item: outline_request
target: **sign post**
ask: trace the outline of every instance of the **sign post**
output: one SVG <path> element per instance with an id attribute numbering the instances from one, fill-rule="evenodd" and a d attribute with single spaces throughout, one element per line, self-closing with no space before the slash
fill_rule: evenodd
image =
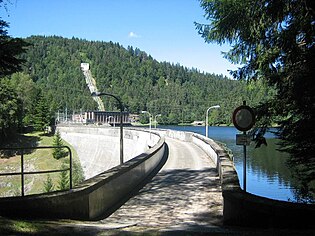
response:
<path id="1" fill-rule="evenodd" d="M 249 138 L 246 132 L 252 128 L 255 122 L 255 117 L 254 112 L 252 108 L 246 105 L 246 101 L 243 101 L 243 105 L 238 107 L 234 110 L 232 118 L 234 126 L 240 131 L 243 131 L 243 134 L 237 134 L 236 137 L 236 144 L 239 145 L 243 145 L 244 158 L 243 167 L 243 189 L 246 193 L 246 146 L 250 145 L 250 136 Z"/>

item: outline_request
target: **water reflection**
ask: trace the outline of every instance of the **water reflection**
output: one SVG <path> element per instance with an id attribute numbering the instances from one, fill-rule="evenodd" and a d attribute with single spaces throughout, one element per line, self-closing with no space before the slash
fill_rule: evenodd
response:
<path id="1" fill-rule="evenodd" d="M 286 164 L 287 154 L 277 151 L 277 141 L 271 132 L 266 135 L 268 147 L 263 145 L 259 148 L 256 148 L 254 143 L 247 148 L 247 191 L 257 195 L 279 200 L 290 201 L 303 201 L 299 195 L 298 190 L 294 185 L 295 181 L 292 177 L 290 170 Z M 234 127 L 209 127 L 209 137 L 218 141 L 225 143 L 233 152 L 235 165 L 239 178 L 241 187 L 243 187 L 243 147 L 235 145 L 235 137 L 238 132 Z M 162 126 L 159 128 L 165 128 L 193 132 L 205 135 L 205 127 L 199 126 Z"/>
<path id="2" fill-rule="evenodd" d="M 256 149 L 252 146 L 248 147 L 247 170 L 247 191 L 258 195 L 280 200 L 285 200 L 294 199 L 294 196 L 291 190 L 292 189 L 291 185 L 292 181 L 291 173 L 289 169 L 286 164 L 287 154 L 276 151 L 276 139 L 267 139 L 268 146 L 262 146 Z M 243 186 L 243 178 L 240 177 L 244 175 L 243 174 L 243 153 L 238 150 L 237 151 L 233 150 L 234 151 L 235 159 L 234 159 L 238 174 L 240 178 L 241 186 Z"/>

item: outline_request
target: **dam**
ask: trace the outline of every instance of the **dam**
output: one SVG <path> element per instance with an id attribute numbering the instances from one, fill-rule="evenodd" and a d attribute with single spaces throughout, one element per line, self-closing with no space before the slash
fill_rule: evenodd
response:
<path id="1" fill-rule="evenodd" d="M 79 157 L 84 173 L 86 179 L 88 179 L 114 167 L 119 165 L 119 143 L 119 129 L 108 127 L 100 127 L 91 125 L 91 127 L 87 126 L 60 126 L 58 129 L 60 132 L 62 138 L 73 146 Z M 158 142 L 158 137 L 152 134 L 150 138 L 150 132 L 142 132 L 130 129 L 125 129 L 124 134 L 124 160 L 125 162 L 148 150 Z"/>
<path id="2" fill-rule="evenodd" d="M 169 130 L 155 130 L 151 133 L 148 129 L 124 128 L 124 163 L 118 166 L 118 140 L 119 132 L 117 128 L 90 126 L 72 127 L 68 126 L 58 127 L 63 138 L 74 145 L 78 153 L 86 176 L 86 180 L 69 191 L 56 192 L 39 195 L 31 195 L 23 197 L 12 197 L 0 199 L 0 215 L 5 216 L 63 219 L 70 219 L 96 222 L 97 226 L 114 224 L 124 227 L 136 227 L 160 229 L 169 229 L 175 226 L 182 227 L 219 227 L 223 225 L 261 227 L 287 227 L 291 228 L 300 227 L 308 228 L 313 227 L 313 219 L 315 215 L 315 208 L 306 204 L 298 204 L 273 200 L 247 193 L 241 190 L 234 165 L 228 154 L 214 141 L 201 135 L 189 132 Z"/>

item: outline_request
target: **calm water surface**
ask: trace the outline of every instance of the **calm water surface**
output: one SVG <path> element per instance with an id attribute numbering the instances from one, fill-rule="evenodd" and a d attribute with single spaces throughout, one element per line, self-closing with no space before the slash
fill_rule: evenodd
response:
<path id="1" fill-rule="evenodd" d="M 247 167 L 246 171 L 247 175 L 247 191 L 254 194 L 274 199 L 295 202 L 298 197 L 295 189 L 292 184 L 294 180 L 292 178 L 289 170 L 285 163 L 287 156 L 287 154 L 276 151 L 276 140 L 271 132 L 266 135 L 268 145 L 254 149 L 254 142 L 247 149 L 247 162 L 246 160 Z M 243 146 L 239 146 L 235 144 L 235 135 L 240 132 L 233 127 L 209 127 L 208 133 L 210 138 L 224 143 L 233 151 L 234 161 L 239 178 L 241 187 L 243 188 Z M 205 126 L 159 126 L 159 128 L 193 132 L 205 135 Z"/>

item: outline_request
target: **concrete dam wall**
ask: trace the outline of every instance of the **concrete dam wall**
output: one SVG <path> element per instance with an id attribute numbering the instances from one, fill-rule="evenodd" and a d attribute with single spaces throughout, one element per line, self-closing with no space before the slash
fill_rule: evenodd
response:
<path id="1" fill-rule="evenodd" d="M 63 139 L 73 146 L 77 153 L 84 172 L 85 179 L 88 179 L 120 164 L 119 153 L 119 138 L 120 132 L 119 128 L 88 126 L 59 126 L 58 129 Z M 124 128 L 124 162 L 125 162 L 138 155 L 147 151 L 151 147 L 158 143 L 159 137 L 151 134 L 147 131 L 132 129 L 128 129 Z"/>

